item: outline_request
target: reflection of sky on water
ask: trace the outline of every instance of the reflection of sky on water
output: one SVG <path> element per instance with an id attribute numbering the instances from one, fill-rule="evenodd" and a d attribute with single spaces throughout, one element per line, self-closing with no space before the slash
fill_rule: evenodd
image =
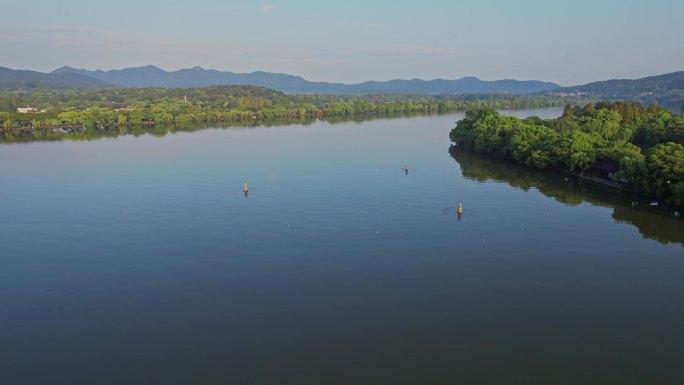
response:
<path id="1" fill-rule="evenodd" d="M 81 142 L 38 143 L 0 146 L 0 294 L 0 358 L 0 383 L 74 383 L 73 372 L 86 383 L 119 384 L 142 378 L 154 383 L 357 383 L 379 378 L 378 383 L 508 383 L 512 377 L 533 384 L 561 383 L 557 373 L 581 373 L 566 383 L 590 383 L 598 367 L 617 368 L 604 383 L 650 382 L 652 372 L 667 380 L 680 375 L 683 307 L 671 294 L 684 291 L 682 245 L 644 239 L 640 231 L 662 240 L 683 233 L 681 221 L 632 209 L 629 201 L 604 190 L 564 184 L 563 177 L 474 158 L 451 158 L 448 135 L 459 115 L 349 123 L 240 129 L 210 129 L 161 137 L 144 136 Z M 462 201 L 464 216 L 451 215 Z M 407 161 L 412 169 L 407 177 L 402 169 Z M 529 362 L 540 368 L 530 377 Z M 250 184 L 247 200 L 243 191 L 244 182 Z"/>

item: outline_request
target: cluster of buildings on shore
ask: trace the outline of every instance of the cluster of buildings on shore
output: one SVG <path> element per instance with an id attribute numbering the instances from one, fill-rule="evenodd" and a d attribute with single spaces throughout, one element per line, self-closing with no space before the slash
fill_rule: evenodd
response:
<path id="1" fill-rule="evenodd" d="M 17 108 L 17 112 L 20 113 L 39 113 L 46 112 L 45 108 L 40 110 L 37 108 L 29 106 L 28 106 L 26 107 L 21 107 Z"/>
<path id="2" fill-rule="evenodd" d="M 587 92 L 553 92 L 551 93 L 553 96 L 562 97 L 579 97 L 584 96 L 588 94 Z"/>

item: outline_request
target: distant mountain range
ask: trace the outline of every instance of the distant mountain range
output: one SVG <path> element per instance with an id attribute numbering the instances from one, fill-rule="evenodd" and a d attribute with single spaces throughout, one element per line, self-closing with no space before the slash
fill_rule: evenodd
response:
<path id="1" fill-rule="evenodd" d="M 21 70 L 15 70 L 4 67 L 0 67 L 0 88 L 5 89 L 32 89 L 36 88 L 47 89 L 70 89 L 74 88 L 87 89 L 94 89 L 113 88 L 117 86 L 105 82 L 99 79 L 72 72 L 54 73 L 47 74 L 35 71 Z"/>
<path id="2" fill-rule="evenodd" d="M 152 65 L 148 66 L 105 71 L 99 70 L 95 71 L 65 67 L 55 70 L 50 74 L 76 74 L 97 79 L 110 84 L 123 87 L 158 87 L 179 88 L 202 87 L 214 85 L 249 85 L 266 87 L 291 94 L 353 94 L 386 93 L 456 94 L 469 93 L 506 93 L 525 94 L 558 88 L 558 84 L 532 80 L 528 81 L 506 80 L 486 81 L 471 77 L 454 80 L 444 80 L 440 79 L 427 81 L 418 79 L 410 80 L 372 81 L 356 84 L 349 84 L 308 81 L 302 77 L 285 74 L 264 72 L 236 73 L 213 70 L 196 67 L 168 72 Z"/>
<path id="3" fill-rule="evenodd" d="M 57 89 L 101 89 L 127 87 L 132 88 L 157 87 L 166 88 L 190 88 L 217 85 L 248 85 L 265 87 L 291 94 L 344 94 L 348 95 L 378 93 L 437 94 L 504 93 L 575 98 L 614 100 L 632 100 L 647 103 L 655 102 L 677 110 L 684 109 L 684 71 L 632 80 L 608 80 L 570 87 L 561 87 L 554 83 L 531 80 L 527 81 L 507 80 L 486 81 L 473 77 L 467 77 L 455 80 L 406 80 L 372 81 L 355 84 L 349 84 L 309 81 L 299 76 L 268 72 L 236 73 L 195 67 L 176 71 L 166 71 L 151 65 L 147 66 L 105 71 L 78 69 L 71 67 L 62 67 L 47 74 L 34 71 L 14 70 L 0 66 L 0 89 L 29 89 L 34 88 Z"/>

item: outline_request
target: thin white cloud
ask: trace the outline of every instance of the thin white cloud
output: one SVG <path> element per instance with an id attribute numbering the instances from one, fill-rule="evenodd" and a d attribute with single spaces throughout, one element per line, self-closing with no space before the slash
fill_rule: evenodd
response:
<path id="1" fill-rule="evenodd" d="M 41 24 L 19 23 L 13 23 L 5 23 L 0 26 L 0 31 L 5 29 L 9 32 L 15 32 L 23 34 L 32 34 L 36 35 L 43 34 L 64 33 L 66 34 L 89 33 L 98 32 L 95 28 L 87 26 L 72 24 Z"/>
<path id="2" fill-rule="evenodd" d="M 29 25 L 29 29 L 34 31 L 45 32 L 59 32 L 70 33 L 93 32 L 97 31 L 94 28 L 80 25 L 66 24 L 47 24 L 43 25 Z"/>
<path id="3" fill-rule="evenodd" d="M 16 43 L 20 43 L 31 42 L 35 40 L 35 38 L 31 36 L 21 35 L 22 34 L 4 33 L 0 33 L 0 42 Z"/>
<path id="4" fill-rule="evenodd" d="M 344 27 L 351 28 L 386 28 L 389 26 L 388 25 L 384 23 L 366 22 L 359 22 L 353 21 L 355 22 L 347 22 L 340 24 Z"/>
<path id="5" fill-rule="evenodd" d="M 462 55 L 466 52 L 440 47 L 433 47 L 428 46 L 424 47 L 383 47 L 362 49 L 367 53 L 381 55 L 413 55 L 418 54 L 441 55 Z"/>
<path id="6" fill-rule="evenodd" d="M 259 11 L 262 13 L 272 13 L 278 10 L 279 8 L 278 6 L 270 4 L 264 4 L 259 7 Z"/>
<path id="7" fill-rule="evenodd" d="M 352 48 L 344 52 L 348 54 L 353 55 L 364 54 L 382 56 L 399 56 L 426 55 L 446 56 L 501 55 L 506 53 L 502 51 L 486 50 L 477 50 L 455 49 L 437 46 L 395 46 L 393 47 Z"/>
<path id="8" fill-rule="evenodd" d="M 31 24 L 9 24 L 0 26 L 0 41 L 9 42 L 53 41 L 62 44 L 62 43 L 72 41 L 77 43 L 87 36 L 96 36 L 101 32 L 93 28 L 79 25 L 65 24 L 43 24 L 39 25 Z"/>

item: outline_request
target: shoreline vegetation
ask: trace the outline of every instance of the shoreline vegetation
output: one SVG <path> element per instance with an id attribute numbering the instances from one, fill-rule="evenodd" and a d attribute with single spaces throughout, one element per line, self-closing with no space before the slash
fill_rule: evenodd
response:
<path id="1" fill-rule="evenodd" d="M 467 110 L 473 108 L 520 109 L 562 107 L 567 101 L 559 98 L 530 97 L 505 94 L 442 95 L 380 94 L 346 96 L 342 95 L 289 95 L 263 87 L 243 86 L 215 86 L 202 88 L 181 89 L 147 88 L 99 90 L 58 90 L 0 91 L 0 142 L 8 143 L 41 140 L 84 139 L 132 134 L 137 135 L 147 133 L 160 136 L 169 132 L 194 130 L 209 127 L 272 125 L 295 123 L 309 123 L 321 119 L 332 122 L 442 113 Z M 18 113 L 18 108 L 32 107 L 31 113 Z"/>
<path id="2" fill-rule="evenodd" d="M 651 204 L 662 204 L 684 208 L 684 117 L 676 115 L 664 108 L 653 105 L 646 107 L 640 103 L 618 102 L 587 103 L 584 107 L 567 105 L 562 116 L 555 119 L 543 119 L 536 117 L 521 119 L 502 115 L 490 108 L 468 110 L 465 116 L 450 133 L 450 140 L 458 147 L 503 158 L 540 170 L 553 170 L 572 174 L 584 179 L 641 195 L 657 200 Z"/>

